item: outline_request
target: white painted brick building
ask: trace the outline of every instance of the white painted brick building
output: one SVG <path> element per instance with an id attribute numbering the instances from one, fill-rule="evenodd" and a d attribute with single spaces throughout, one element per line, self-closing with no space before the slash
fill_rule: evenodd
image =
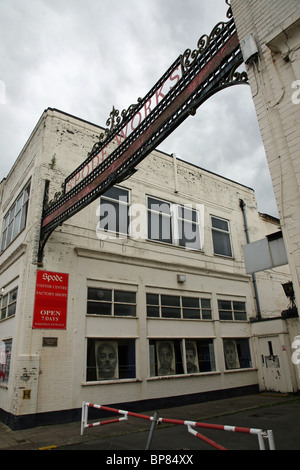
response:
<path id="1" fill-rule="evenodd" d="M 248 64 L 247 69 L 253 97 L 269 167 L 276 199 L 296 297 L 299 306 L 300 299 L 299 279 L 300 273 L 300 250 L 299 246 L 300 232 L 300 127 L 300 2 L 296 0 L 256 0 L 246 1 L 232 0 L 232 7 L 239 38 L 241 45 L 252 33 L 258 48 L 258 56 Z"/>
<path id="2" fill-rule="evenodd" d="M 286 266 L 257 274 L 257 282 L 262 320 L 258 321 L 252 279 L 245 271 L 242 246 L 246 244 L 245 228 L 240 202 L 244 200 L 251 241 L 258 240 L 280 229 L 278 220 L 258 213 L 254 190 L 158 151 L 154 151 L 139 165 L 135 174 L 96 201 L 68 220 L 52 233 L 45 247 L 42 267 L 37 265 L 37 256 L 45 182 L 50 181 L 49 200 L 60 190 L 62 182 L 87 156 L 102 129 L 97 126 L 56 110 L 48 109 L 43 114 L 9 174 L 0 185 L 0 219 L 1 231 L 0 280 L 1 302 L 0 339 L 1 350 L 0 403 L 1 420 L 16 428 L 79 418 L 82 401 L 109 405 L 125 404 L 129 410 L 188 401 L 205 400 L 225 393 L 229 396 L 265 389 L 265 371 L 261 362 L 261 355 L 268 357 L 280 368 L 280 380 L 269 377 L 268 387 L 282 391 L 298 391 L 299 380 L 291 360 L 291 344 L 298 319 L 283 320 L 281 313 L 288 305 L 281 284 L 291 279 Z M 43 313 L 48 320 L 47 328 L 37 325 L 34 315 L 35 308 L 37 272 L 68 274 L 66 321 L 61 329 L 48 322 L 55 320 L 55 312 L 45 302 Z M 102 371 L 101 346 L 104 342 L 114 349 L 111 360 L 111 370 Z M 159 346 L 171 345 L 172 363 L 162 359 Z M 118 210 L 120 226 L 114 226 L 113 208 Z M 234 359 L 224 353 L 229 345 L 233 348 Z M 194 347 L 194 364 L 186 352 Z M 163 233 L 157 231 L 159 219 Z"/>

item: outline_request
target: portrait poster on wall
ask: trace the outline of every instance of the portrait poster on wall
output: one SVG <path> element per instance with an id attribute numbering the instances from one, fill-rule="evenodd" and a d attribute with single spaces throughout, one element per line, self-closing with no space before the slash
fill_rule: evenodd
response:
<path id="1" fill-rule="evenodd" d="M 236 343 L 236 342 L 237 341 L 229 339 L 231 340 L 224 340 L 224 351 L 226 364 L 226 368 L 229 369 L 235 369 L 240 368 L 240 366 L 237 348 Z"/>
<path id="2" fill-rule="evenodd" d="M 185 342 L 185 347 L 186 361 L 187 373 L 189 374 L 194 373 L 198 373 L 199 371 L 199 365 L 198 356 L 197 345 L 196 341 L 190 340 Z"/>
<path id="3" fill-rule="evenodd" d="M 118 353 L 118 345 L 117 341 L 104 341 L 95 341 L 95 352 L 96 366 L 97 380 L 111 380 L 119 378 Z"/>
<path id="4" fill-rule="evenodd" d="M 174 341 L 156 341 L 157 352 L 158 370 L 158 375 L 162 376 L 165 375 L 171 375 L 176 373 L 175 368 L 175 358 Z"/>

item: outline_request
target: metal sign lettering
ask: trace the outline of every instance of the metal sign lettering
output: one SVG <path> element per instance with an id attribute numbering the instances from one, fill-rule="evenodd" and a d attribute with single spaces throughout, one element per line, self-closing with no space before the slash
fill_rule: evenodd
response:
<path id="1" fill-rule="evenodd" d="M 112 186 L 135 172 L 135 167 L 188 117 L 195 114 L 197 108 L 212 95 L 223 88 L 237 84 L 248 83 L 246 73 L 240 73 L 236 71 L 243 61 L 231 8 L 229 8 L 227 15 L 230 21 L 218 23 L 209 36 L 204 34 L 199 40 L 195 50 L 186 50 L 171 66 L 143 99 L 139 98 L 137 103 L 120 113 L 114 107 L 106 124 L 108 126 L 83 163 L 65 180 L 63 194 L 52 204 L 44 207 L 41 226 L 41 232 L 38 262 L 42 262 L 43 249 L 48 238 L 55 228 L 88 205 Z"/>

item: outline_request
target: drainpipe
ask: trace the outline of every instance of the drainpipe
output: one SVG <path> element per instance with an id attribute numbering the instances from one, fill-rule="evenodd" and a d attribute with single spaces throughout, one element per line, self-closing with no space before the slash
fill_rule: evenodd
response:
<path id="1" fill-rule="evenodd" d="M 252 280 L 254 289 L 256 305 L 257 307 L 257 319 L 260 320 L 261 318 L 261 312 L 259 299 L 257 286 L 256 277 L 255 273 L 252 273 Z M 240 201 L 240 207 L 242 211 L 243 215 L 245 232 L 246 234 L 247 244 L 251 243 L 250 242 L 249 231 L 247 220 L 246 211 L 246 206 L 243 200 L 241 198 Z"/>

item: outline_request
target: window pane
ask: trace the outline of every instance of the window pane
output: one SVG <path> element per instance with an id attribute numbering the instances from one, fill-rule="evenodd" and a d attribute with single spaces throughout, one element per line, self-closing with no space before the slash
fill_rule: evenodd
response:
<path id="1" fill-rule="evenodd" d="M 186 207 L 180 206 L 178 208 L 178 214 L 180 218 L 193 222 L 197 222 L 198 218 L 197 213 L 197 211 L 191 209 Z"/>
<path id="2" fill-rule="evenodd" d="M 149 239 L 163 242 L 172 244 L 172 233 L 171 218 L 158 213 L 148 212 L 148 237 Z"/>
<path id="3" fill-rule="evenodd" d="M 107 289 L 92 288 L 88 288 L 88 298 L 89 300 L 106 301 L 111 301 L 112 299 L 112 291 Z"/>
<path id="4" fill-rule="evenodd" d="M 100 302 L 96 302 L 88 301 L 87 304 L 87 314 L 98 315 L 111 315 L 112 311 L 112 304 L 110 303 Z"/>
<path id="5" fill-rule="evenodd" d="M 134 303 L 136 302 L 136 294 L 135 292 L 119 291 L 114 291 L 114 300 L 115 302 Z"/>
<path id="6" fill-rule="evenodd" d="M 211 339 L 202 339 L 197 341 L 198 358 L 199 364 L 199 371 L 201 372 L 205 372 L 212 371 L 216 370 L 215 361 L 214 349 L 213 340 Z"/>
<path id="7" fill-rule="evenodd" d="M 225 311 L 219 310 L 219 316 L 220 320 L 230 320 L 234 319 L 232 317 L 232 312 L 230 311 Z"/>
<path id="8" fill-rule="evenodd" d="M 151 306 L 148 305 L 147 308 L 147 316 L 150 317 L 154 317 L 158 318 L 159 316 L 159 307 Z"/>
<path id="9" fill-rule="evenodd" d="M 159 305 L 159 295 L 157 294 L 146 294 L 146 298 L 147 304 L 154 305 Z"/>
<path id="10" fill-rule="evenodd" d="M 162 317 L 167 318 L 180 318 L 181 314 L 181 312 L 180 308 L 164 307 L 162 307 Z"/>
<path id="11" fill-rule="evenodd" d="M 9 317 L 14 315 L 16 310 L 16 303 L 12 303 L 14 304 L 9 305 L 7 309 L 7 316 Z"/>
<path id="12" fill-rule="evenodd" d="M 161 301 L 162 305 L 175 306 L 180 306 L 180 298 L 179 296 L 161 295 Z"/>
<path id="13" fill-rule="evenodd" d="M 230 240 L 229 234 L 224 233 L 216 231 L 213 230 L 212 234 L 213 240 L 214 249 L 214 253 L 217 254 L 231 257 L 232 255 Z"/>
<path id="14" fill-rule="evenodd" d="M 230 310 L 231 312 L 231 301 L 219 300 L 218 301 L 218 308 L 223 310 Z"/>
<path id="15" fill-rule="evenodd" d="M 199 300 L 198 298 L 186 297 L 182 297 L 182 303 L 183 307 L 190 307 L 199 308 Z"/>
<path id="16" fill-rule="evenodd" d="M 179 220 L 178 224 L 179 232 L 179 244 L 180 246 L 184 246 L 189 248 L 200 249 L 200 237 L 199 226 L 195 224 L 183 220 Z"/>
<path id="17" fill-rule="evenodd" d="M 7 305 L 8 301 L 8 294 L 7 294 L 3 297 L 2 302 L 2 307 L 5 307 Z"/>
<path id="18" fill-rule="evenodd" d="M 222 230 L 229 232 L 228 222 L 224 220 L 212 217 L 212 227 Z"/>
<path id="19" fill-rule="evenodd" d="M 100 209 L 100 228 L 104 230 L 127 234 L 129 225 L 129 211 L 128 206 L 124 205 L 119 205 L 119 203 L 113 201 L 101 202 Z"/>
<path id="20" fill-rule="evenodd" d="M 200 319 L 200 309 L 183 309 L 183 318 L 188 319 Z"/>
<path id="21" fill-rule="evenodd" d="M 105 198 L 109 198 L 124 202 L 128 203 L 129 199 L 129 194 L 127 190 L 116 187 L 112 187 L 104 193 L 102 197 Z"/>
<path id="22" fill-rule="evenodd" d="M 169 203 L 152 198 L 149 197 L 148 200 L 148 208 L 156 212 L 160 212 L 164 214 L 170 215 L 171 214 L 170 205 Z"/>
<path id="23" fill-rule="evenodd" d="M 9 298 L 9 303 L 14 302 L 15 302 L 17 298 L 17 294 L 18 290 L 17 288 L 15 289 L 10 293 Z"/>
<path id="24" fill-rule="evenodd" d="M 136 307 L 135 305 L 123 304 L 114 304 L 114 315 L 117 316 L 136 316 Z"/>
<path id="25" fill-rule="evenodd" d="M 20 231 L 24 229 L 26 225 L 27 220 L 28 204 L 28 200 L 24 206 L 23 205 L 22 212 L 20 226 Z"/>

